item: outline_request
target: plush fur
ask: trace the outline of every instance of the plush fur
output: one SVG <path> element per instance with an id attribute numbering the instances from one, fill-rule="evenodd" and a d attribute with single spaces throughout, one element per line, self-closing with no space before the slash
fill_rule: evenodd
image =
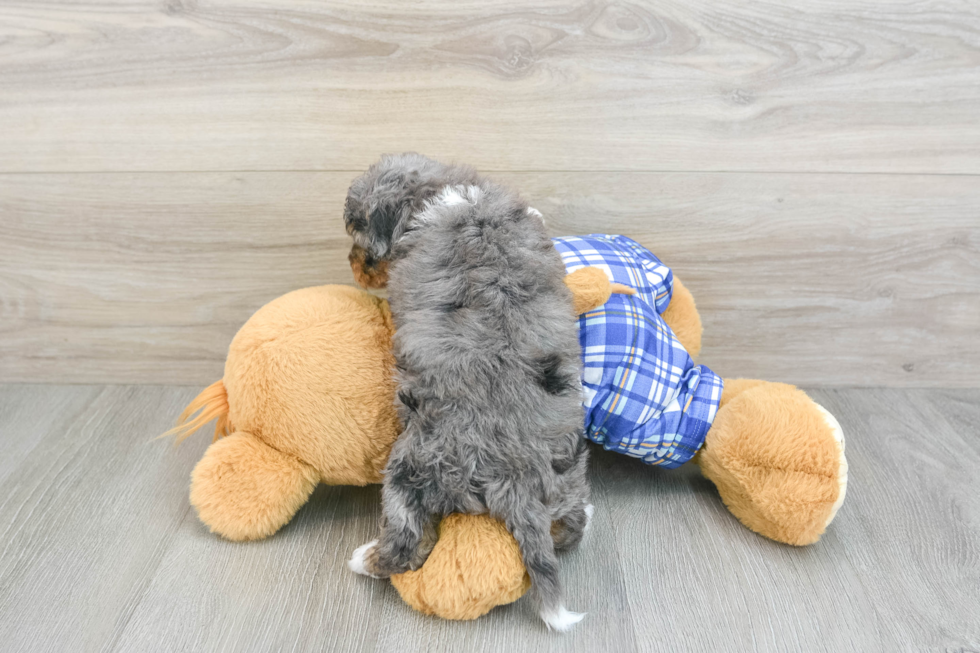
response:
<path id="1" fill-rule="evenodd" d="M 703 329 L 693 296 L 675 275 L 673 287 L 672 299 L 662 317 L 692 358 L 696 358 L 700 354 Z"/>
<path id="2" fill-rule="evenodd" d="M 381 481 L 380 471 L 401 428 L 393 404 L 381 401 L 392 396 L 394 359 L 390 352 L 391 318 L 384 301 L 351 287 L 327 286 L 292 292 L 266 305 L 243 326 L 231 344 L 223 378 L 229 396 L 230 420 L 235 429 L 251 433 L 273 448 L 304 461 L 317 471 L 322 481 L 329 484 L 362 485 Z"/>
<path id="3" fill-rule="evenodd" d="M 210 385 L 186 409 L 175 432 L 180 440 L 216 417 L 215 443 L 195 469 L 192 479 L 191 502 L 210 529 L 231 540 L 252 540 L 273 534 L 303 505 L 316 483 L 362 485 L 381 482 L 381 472 L 400 427 L 393 402 L 394 386 L 391 347 L 392 322 L 385 301 L 348 286 L 325 286 L 295 291 L 274 300 L 255 313 L 238 332 L 229 349 L 223 380 Z"/>
<path id="4" fill-rule="evenodd" d="M 304 505 L 320 480 L 320 476 L 314 468 L 295 457 L 278 451 L 250 433 L 238 431 L 217 441 L 209 450 L 209 454 L 193 469 L 190 493 L 191 504 L 197 509 L 200 518 L 213 531 L 237 541 L 260 539 L 271 535 L 288 522 L 299 508 Z"/>
<path id="5" fill-rule="evenodd" d="M 415 154 L 386 157 L 351 185 L 345 219 L 356 246 L 387 267 L 389 300 L 396 329 L 394 340 L 400 415 L 404 428 L 393 448 L 384 476 L 382 529 L 378 544 L 368 550 L 363 565 L 368 575 L 385 577 L 421 566 L 436 542 L 436 519 L 454 513 L 488 514 L 503 520 L 518 541 L 541 615 L 552 628 L 564 629 L 576 621 L 562 606 L 555 548 L 577 546 L 585 526 L 589 489 L 586 477 L 587 449 L 583 435 L 578 334 L 563 265 L 540 220 L 517 194 L 458 166 L 446 166 Z M 553 521 L 560 525 L 556 538 L 551 535 Z"/>
<path id="6" fill-rule="evenodd" d="M 392 576 L 391 581 L 405 601 L 421 612 L 451 619 L 475 619 L 501 603 L 509 603 L 521 597 L 530 586 L 530 579 L 525 571 L 517 543 L 501 521 L 483 516 L 455 514 L 444 519 L 439 526 L 438 540 L 424 565 L 418 570 Z"/>

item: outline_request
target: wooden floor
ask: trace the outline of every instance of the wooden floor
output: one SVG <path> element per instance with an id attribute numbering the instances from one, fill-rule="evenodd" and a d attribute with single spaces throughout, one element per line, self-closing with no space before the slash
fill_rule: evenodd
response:
<path id="1" fill-rule="evenodd" d="M 473 622 L 453 623 L 419 615 L 405 606 L 388 583 L 352 575 L 343 564 L 353 548 L 374 536 L 379 510 L 379 488 L 320 487 L 293 522 L 269 540 L 241 545 L 219 540 L 201 525 L 186 499 L 189 473 L 208 443 L 198 436 L 178 448 L 150 438 L 165 429 L 196 389 L 159 386 L 64 386 L 0 385 L 0 614 L 0 649 L 11 651 L 413 651 L 776 651 L 973 651 L 980 642 L 980 390 L 823 389 L 811 394 L 837 416 L 845 431 L 850 469 L 847 499 L 831 528 L 817 545 L 799 549 L 775 544 L 744 529 L 724 508 L 710 484 L 695 469 L 653 470 L 621 456 L 597 452 L 591 468 L 597 522 L 579 551 L 563 556 L 561 569 L 570 606 L 589 615 L 570 635 L 549 634 L 523 599 Z"/>

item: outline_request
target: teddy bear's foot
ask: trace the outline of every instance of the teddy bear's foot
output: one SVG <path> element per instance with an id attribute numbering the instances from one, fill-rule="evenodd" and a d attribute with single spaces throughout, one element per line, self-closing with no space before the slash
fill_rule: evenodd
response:
<path id="1" fill-rule="evenodd" d="M 801 391 L 790 385 L 748 380 L 726 380 L 722 403 L 697 460 L 704 474 L 716 485 L 725 504 L 746 527 L 774 540 L 795 545 L 805 545 L 817 541 L 840 507 L 846 490 L 847 470 L 842 432 L 835 418 Z"/>
<path id="2" fill-rule="evenodd" d="M 313 468 L 294 457 L 275 450 L 253 435 L 239 431 L 212 444 L 192 472 L 190 502 L 197 510 L 200 518 L 212 531 L 228 539 L 238 541 L 259 539 L 271 535 L 288 522 L 299 508 L 304 504 L 319 481 L 319 475 Z"/>

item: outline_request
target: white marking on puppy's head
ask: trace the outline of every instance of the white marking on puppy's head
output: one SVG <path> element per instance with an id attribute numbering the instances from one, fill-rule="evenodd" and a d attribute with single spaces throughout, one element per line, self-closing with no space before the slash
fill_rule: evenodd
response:
<path id="1" fill-rule="evenodd" d="M 482 192 L 478 186 L 472 185 L 447 185 L 434 197 L 426 202 L 425 207 L 415 217 L 418 222 L 425 224 L 431 223 L 440 216 L 440 208 L 456 206 L 464 204 L 475 204 L 480 199 Z"/>
<path id="2" fill-rule="evenodd" d="M 459 186 L 445 186 L 436 198 L 437 202 L 444 206 L 453 206 L 465 203 L 467 202 L 463 195 Z"/>
<path id="3" fill-rule="evenodd" d="M 465 185 L 467 186 L 459 185 L 452 186 L 448 185 L 444 187 L 436 199 L 445 206 L 453 206 L 466 203 L 475 204 L 479 199 L 482 193 L 481 189 L 477 185 Z"/>

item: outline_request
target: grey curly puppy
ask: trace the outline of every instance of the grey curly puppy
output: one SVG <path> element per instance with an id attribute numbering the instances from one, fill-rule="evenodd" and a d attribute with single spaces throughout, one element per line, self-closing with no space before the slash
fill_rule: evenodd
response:
<path id="1" fill-rule="evenodd" d="M 584 616 L 564 609 L 555 550 L 578 545 L 591 515 L 581 399 L 579 343 L 571 296 L 563 282 L 565 267 L 545 232 L 540 215 L 510 190 L 486 180 L 469 167 L 442 164 L 415 153 L 385 157 L 352 183 L 345 206 L 345 223 L 354 240 L 350 259 L 358 282 L 371 288 L 387 284 L 394 323 L 399 412 L 404 428 L 393 448 L 384 475 L 381 538 L 357 549 L 348 564 L 353 571 L 381 578 L 421 566 L 435 545 L 438 518 L 454 512 L 488 513 L 503 520 L 519 544 L 541 615 L 550 628 L 567 630 Z"/>

